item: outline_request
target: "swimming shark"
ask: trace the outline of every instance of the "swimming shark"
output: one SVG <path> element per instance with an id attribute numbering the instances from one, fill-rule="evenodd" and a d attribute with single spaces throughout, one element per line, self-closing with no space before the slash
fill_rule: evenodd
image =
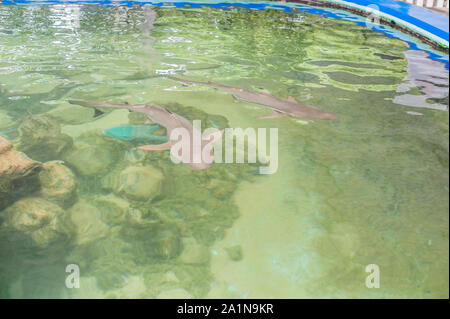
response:
<path id="1" fill-rule="evenodd" d="M 100 102 L 76 100 L 69 100 L 69 103 L 94 108 L 112 108 L 127 109 L 131 111 L 143 113 L 147 115 L 151 120 L 165 127 L 167 131 L 167 135 L 171 137 L 173 131 L 176 130 L 174 135 L 178 135 L 179 129 L 183 130 L 189 134 L 188 154 L 183 154 L 184 146 L 180 151 L 171 153 L 174 156 L 180 160 L 190 168 L 196 170 L 202 170 L 207 169 L 211 166 L 211 162 L 207 162 L 203 157 L 204 151 L 210 151 L 212 156 L 212 148 L 211 144 L 223 137 L 224 130 L 219 130 L 202 138 L 202 135 L 198 128 L 194 127 L 187 119 L 167 109 L 151 104 L 113 104 L 105 102 Z M 161 144 L 139 146 L 136 148 L 146 151 L 156 151 L 169 150 L 173 146 L 179 142 L 171 139 L 169 141 Z M 197 146 L 196 137 L 199 137 L 200 145 Z"/>
<path id="2" fill-rule="evenodd" d="M 214 88 L 231 93 L 235 98 L 257 104 L 267 106 L 275 111 L 273 114 L 266 116 L 258 117 L 261 119 L 272 119 L 286 116 L 290 116 L 299 118 L 312 119 L 333 120 L 338 119 L 338 116 L 332 113 L 327 112 L 317 108 L 300 104 L 292 97 L 290 96 L 286 99 L 279 98 L 266 91 L 261 92 L 257 92 L 241 88 L 207 82 L 203 82 L 187 80 L 175 77 L 168 77 L 171 79 L 187 85 L 190 84 L 206 86 Z"/>

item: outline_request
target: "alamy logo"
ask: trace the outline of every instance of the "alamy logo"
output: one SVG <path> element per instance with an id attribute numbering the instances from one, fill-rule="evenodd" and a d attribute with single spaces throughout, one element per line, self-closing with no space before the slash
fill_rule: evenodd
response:
<path id="1" fill-rule="evenodd" d="M 268 164 L 259 168 L 260 174 L 272 174 L 276 172 L 278 168 L 278 128 L 272 128 L 268 129 L 264 128 L 248 128 L 244 129 L 240 128 L 228 128 L 221 130 L 210 128 L 201 133 L 201 120 L 194 120 L 192 132 L 183 127 L 173 129 L 170 134 L 170 141 L 171 145 L 170 149 L 171 159 L 174 163 L 181 163 L 195 165 L 208 165 L 212 163 L 246 163 L 257 163 Z M 224 137 L 225 143 L 225 154 L 223 154 L 223 146 L 222 137 Z M 244 158 L 247 153 L 247 159 Z M 247 143 L 247 150 L 245 146 Z"/>
<path id="2" fill-rule="evenodd" d="M 370 264 L 365 267 L 366 272 L 371 273 L 366 278 L 366 279 L 365 283 L 367 288 L 380 288 L 380 270 L 378 265 L 374 264 Z"/>
<path id="3" fill-rule="evenodd" d="M 68 264 L 66 268 L 66 273 L 70 273 L 66 278 L 65 284 L 67 288 L 71 289 L 74 288 L 80 288 L 80 270 L 78 265 L 74 264 Z"/>

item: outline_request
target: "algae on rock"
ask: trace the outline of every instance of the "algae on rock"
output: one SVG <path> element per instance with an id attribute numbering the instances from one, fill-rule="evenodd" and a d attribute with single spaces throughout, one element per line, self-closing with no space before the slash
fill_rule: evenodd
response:
<path id="1" fill-rule="evenodd" d="M 44 115 L 37 115 L 26 118 L 19 128 L 20 139 L 17 148 L 32 158 L 39 161 L 44 162 L 61 159 L 64 152 L 68 150 L 72 145 L 73 142 L 70 136 L 61 133 L 61 128 L 59 123 Z"/>

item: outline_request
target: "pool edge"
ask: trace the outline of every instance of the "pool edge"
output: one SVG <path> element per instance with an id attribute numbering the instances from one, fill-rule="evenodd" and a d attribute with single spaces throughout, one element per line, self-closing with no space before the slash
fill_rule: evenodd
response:
<path id="1" fill-rule="evenodd" d="M 418 39 L 422 42 L 429 45 L 434 49 L 444 53 L 449 54 L 449 50 L 448 31 L 446 34 L 447 39 L 435 34 L 432 30 L 427 30 L 412 23 L 404 20 L 400 17 L 392 15 L 383 11 L 384 7 L 383 6 L 379 7 L 380 2 L 376 0 L 371 1 L 374 6 L 367 6 L 356 4 L 357 0 L 290 0 L 286 2 L 306 4 L 313 6 L 331 8 L 350 12 L 359 16 L 366 17 L 375 16 L 379 19 L 379 23 L 401 31 L 410 35 Z M 407 3 L 401 3 L 404 5 L 411 7 L 411 5 Z M 438 14 L 430 11 L 430 14 L 438 16 Z M 444 33 L 445 33 L 445 30 L 439 30 Z M 420 9 L 425 10 L 425 9 L 417 7 Z M 375 5 L 378 8 L 374 8 Z M 428 25 L 425 21 L 424 23 Z"/>

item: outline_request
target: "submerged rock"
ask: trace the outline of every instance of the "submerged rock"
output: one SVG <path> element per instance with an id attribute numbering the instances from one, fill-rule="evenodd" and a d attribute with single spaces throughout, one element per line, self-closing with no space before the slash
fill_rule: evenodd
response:
<path id="1" fill-rule="evenodd" d="M 180 281 L 176 275 L 173 271 L 169 271 L 165 273 L 163 278 L 163 282 L 170 283 L 178 283 Z"/>
<path id="2" fill-rule="evenodd" d="M 33 245 L 35 245 L 41 248 L 45 248 L 51 244 L 67 237 L 65 230 L 62 226 L 58 219 L 60 217 L 64 214 L 63 210 L 55 204 L 40 198 L 26 198 L 15 203 L 6 209 L 4 212 L 6 219 L 6 227 L 13 229 L 30 237 Z"/>
<path id="3" fill-rule="evenodd" d="M 145 201 L 153 197 L 159 193 L 164 176 L 160 170 L 150 165 L 145 166 L 132 166 L 127 168 L 120 173 L 119 180 L 119 186 L 116 190 L 117 193 L 123 193 L 128 199 Z"/>
<path id="4" fill-rule="evenodd" d="M 118 225 L 122 224 L 125 220 L 128 212 L 132 209 L 130 206 L 129 202 L 112 194 L 108 194 L 110 195 L 100 197 L 95 200 L 96 205 L 101 212 L 101 217 L 102 221 L 110 225 Z"/>
<path id="5" fill-rule="evenodd" d="M 127 224 L 131 226 L 136 228 L 140 228 L 151 229 L 157 226 L 159 223 L 157 220 L 144 218 L 142 213 L 139 209 L 131 208 L 127 211 L 126 216 L 126 218 Z"/>
<path id="6" fill-rule="evenodd" d="M 82 142 L 78 142 L 74 144 L 73 150 L 69 151 L 65 158 L 66 162 L 75 168 L 77 172 L 84 176 L 89 176 L 98 174 L 102 174 L 107 172 L 114 162 L 115 157 L 111 150 L 96 145 L 92 145 Z"/>
<path id="7" fill-rule="evenodd" d="M 47 162 L 42 166 L 43 170 L 39 174 L 39 178 L 41 186 L 41 196 L 48 200 L 54 202 L 62 207 L 67 207 L 72 205 L 75 199 L 76 184 L 75 177 L 71 170 L 65 166 L 59 161 Z"/>
<path id="8" fill-rule="evenodd" d="M 44 115 L 37 115 L 35 116 L 31 116 L 25 119 L 21 125 L 19 129 L 20 133 L 22 137 L 27 137 L 37 139 L 43 138 L 48 136 L 60 134 L 61 130 L 60 124 L 57 122 Z"/>
<path id="9" fill-rule="evenodd" d="M 154 245 L 152 245 L 152 251 L 155 256 L 162 257 L 166 259 L 174 258 L 179 255 L 182 248 L 182 244 L 181 240 L 179 236 L 176 232 L 169 230 L 163 230 L 157 232 L 155 237 L 152 241 Z"/>
<path id="10" fill-rule="evenodd" d="M 156 230 L 154 225 L 150 225 L 147 227 L 138 228 L 122 227 L 121 234 L 124 239 L 133 246 L 133 254 L 140 257 L 138 258 L 143 262 L 149 259 L 153 261 L 158 260 L 169 260 L 178 257 L 182 249 L 182 242 L 179 233 L 176 229 L 166 229 L 159 227 Z"/>
<path id="11" fill-rule="evenodd" d="M 108 269 L 108 271 L 99 273 L 96 274 L 97 283 L 100 288 L 105 291 L 113 290 L 122 288 L 125 284 L 125 274 L 121 272 L 119 268 L 112 267 L 112 269 Z"/>
<path id="12" fill-rule="evenodd" d="M 43 162 L 61 159 L 63 153 L 71 147 L 73 142 L 71 137 L 65 134 L 62 134 L 60 124 L 44 115 L 38 115 L 36 116 L 32 116 L 26 119 L 19 128 L 20 140 L 18 145 L 18 149 L 34 159 Z"/>
<path id="13" fill-rule="evenodd" d="M 107 191 L 109 192 L 118 190 L 120 186 L 119 183 L 119 173 L 116 171 L 111 171 L 111 172 L 105 175 L 101 180 L 101 186 L 102 190 Z"/>
<path id="14" fill-rule="evenodd" d="M 89 243 L 93 241 L 104 237 L 108 232 L 108 227 L 102 222 L 101 217 L 101 212 L 94 206 L 84 201 L 80 201 L 73 205 L 68 212 L 71 221 L 75 227 L 75 242 L 80 245 Z"/>
<path id="15" fill-rule="evenodd" d="M 94 130 L 83 133 L 79 136 L 70 151 L 65 154 L 65 160 L 69 166 L 73 166 L 77 172 L 84 176 L 102 175 L 108 173 L 111 169 L 112 166 L 119 162 L 123 155 L 126 146 L 123 142 L 104 136 L 101 130 Z"/>
<path id="16" fill-rule="evenodd" d="M 180 261 L 186 264 L 202 264 L 208 262 L 210 254 L 209 251 L 208 247 L 202 245 L 196 244 L 192 245 L 186 245 L 183 250 L 179 258 Z"/>
<path id="17" fill-rule="evenodd" d="M 69 136 L 65 135 L 59 135 L 57 136 L 49 136 L 42 139 L 36 140 L 30 143 L 23 144 L 18 148 L 31 157 L 35 159 L 43 162 L 61 159 L 64 152 L 69 149 L 72 144 L 72 140 Z"/>
<path id="18" fill-rule="evenodd" d="M 0 137 L 0 209 L 5 206 L 8 202 L 12 200 L 12 197 L 16 197 L 22 186 L 30 190 L 38 187 L 39 183 L 33 178 L 37 176 L 39 169 L 40 171 L 41 164 L 30 159 L 24 154 L 14 150 L 11 143 Z M 13 195 L 12 192 L 13 187 L 15 190 Z"/>
<path id="19" fill-rule="evenodd" d="M 238 261 L 242 260 L 243 256 L 242 247 L 241 245 L 237 245 L 225 249 L 231 261 Z"/>
<path id="20" fill-rule="evenodd" d="M 224 199 L 230 196 L 234 191 L 236 187 L 231 183 L 214 178 L 213 179 L 212 178 L 207 186 L 213 196 L 219 199 Z"/>

